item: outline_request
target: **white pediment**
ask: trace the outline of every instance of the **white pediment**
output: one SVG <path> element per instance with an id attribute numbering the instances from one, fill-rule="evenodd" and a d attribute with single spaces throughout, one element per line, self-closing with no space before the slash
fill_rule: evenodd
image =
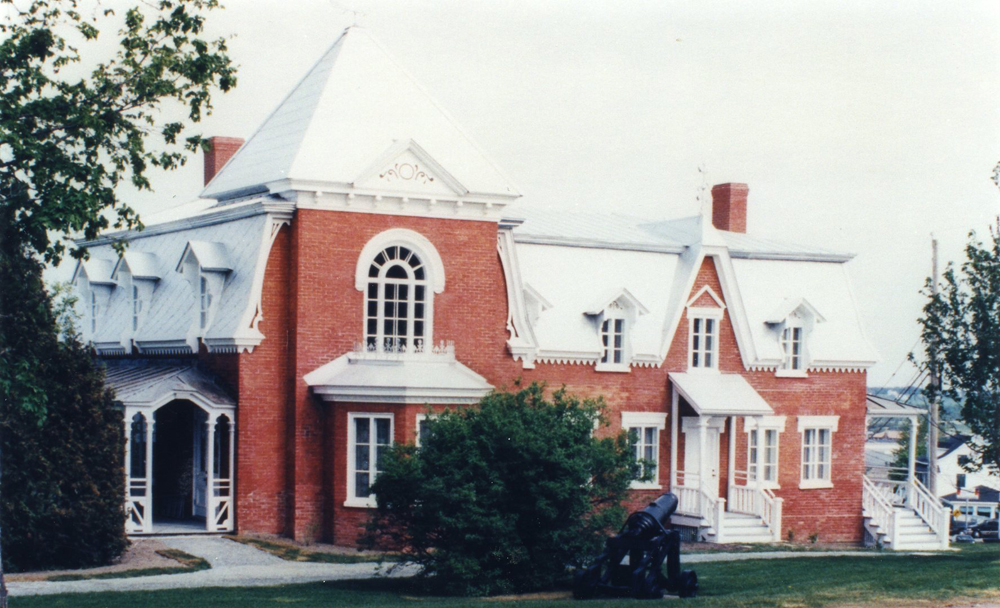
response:
<path id="1" fill-rule="evenodd" d="M 358 177 L 353 184 L 356 189 L 383 192 L 405 193 L 417 195 L 454 197 L 466 195 L 469 191 L 424 149 L 411 139 L 394 144 L 363 172 Z"/>

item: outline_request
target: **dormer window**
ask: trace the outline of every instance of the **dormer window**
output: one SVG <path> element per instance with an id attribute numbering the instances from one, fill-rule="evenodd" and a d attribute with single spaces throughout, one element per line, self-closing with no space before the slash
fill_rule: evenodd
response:
<path id="1" fill-rule="evenodd" d="M 623 317 L 615 316 L 609 316 L 602 322 L 601 331 L 602 349 L 601 364 L 607 364 L 620 365 L 624 363 L 625 349 L 625 328 L 626 322 Z M 620 312 L 620 307 L 619 309 L 613 312 Z"/>
<path id="2" fill-rule="evenodd" d="M 799 325 L 787 326 L 782 330 L 781 342 L 783 355 L 782 368 L 787 371 L 803 371 L 803 329 L 800 324 Z"/>
<path id="3" fill-rule="evenodd" d="M 639 316 L 649 312 L 627 289 L 619 289 L 602 298 L 584 314 L 595 317 L 597 333 L 596 337 L 599 348 L 596 368 L 598 371 L 629 372 L 632 361 L 631 333 Z"/>
<path id="4" fill-rule="evenodd" d="M 720 332 L 720 325 L 724 315 L 725 305 L 723 301 L 707 284 L 699 290 L 689 301 L 687 305 L 687 315 L 689 322 L 688 359 L 688 366 L 690 370 L 703 370 L 718 371 L 720 354 L 719 338 Z"/>
<path id="5" fill-rule="evenodd" d="M 133 284 L 132 289 L 132 331 L 136 333 L 141 323 L 141 318 L 143 310 L 143 302 L 138 285 Z"/>
<path id="6" fill-rule="evenodd" d="M 97 258 L 79 261 L 73 277 L 72 282 L 80 292 L 85 315 L 84 334 L 83 338 L 87 341 L 93 341 L 98 329 L 98 321 L 102 310 L 107 310 L 110 301 L 111 293 L 115 286 L 115 282 L 111 277 L 114 266 L 113 261 Z"/>
<path id="7" fill-rule="evenodd" d="M 776 373 L 777 376 L 806 377 L 809 364 L 809 338 L 816 324 L 825 320 L 809 302 L 802 298 L 785 300 L 768 318 L 766 323 L 772 326 L 776 334 L 780 358 Z"/>
<path id="8" fill-rule="evenodd" d="M 186 342 L 193 351 L 197 351 L 199 339 L 204 339 L 211 328 L 218 304 L 222 296 L 234 264 L 225 245 L 217 242 L 197 241 L 188 241 L 175 270 L 182 274 L 191 286 L 192 302 L 190 322 Z"/>
<path id="9" fill-rule="evenodd" d="M 90 327 L 91 335 L 96 334 L 97 328 L 97 319 L 99 315 L 99 305 L 96 292 L 92 289 L 89 294 L 89 307 Z"/>
<path id="10" fill-rule="evenodd" d="M 208 325 L 212 296 L 209 287 L 209 280 L 204 276 L 200 276 L 199 279 L 199 325 L 202 330 L 206 329 Z"/>

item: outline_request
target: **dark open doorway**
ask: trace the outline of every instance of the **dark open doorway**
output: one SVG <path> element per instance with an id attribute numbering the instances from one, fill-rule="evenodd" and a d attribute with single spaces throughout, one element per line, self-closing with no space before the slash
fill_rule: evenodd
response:
<path id="1" fill-rule="evenodd" d="M 176 400 L 155 411 L 153 447 L 153 505 L 154 523 L 157 529 L 173 524 L 178 525 L 205 528 L 206 480 L 206 460 L 205 447 L 207 414 L 190 401 Z"/>

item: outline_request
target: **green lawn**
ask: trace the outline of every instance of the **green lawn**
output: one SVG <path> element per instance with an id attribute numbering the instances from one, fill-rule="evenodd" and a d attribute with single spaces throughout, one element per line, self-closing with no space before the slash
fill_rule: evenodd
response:
<path id="1" fill-rule="evenodd" d="M 686 607 L 779 607 L 827 606 L 847 603 L 872 606 L 885 606 L 893 600 L 924 600 L 928 606 L 940 605 L 949 599 L 967 597 L 1000 597 L 1000 545 L 974 545 L 952 553 L 921 556 L 902 556 L 887 554 L 870 557 L 826 557 L 747 561 L 693 565 L 701 581 L 702 591 L 697 599 L 683 601 Z M 364 580 L 265 588 L 175 590 L 155 592 L 13 598 L 12 608 L 48 607 L 105 608 L 140 606 L 154 608 L 171 606 L 237 608 L 248 606 L 356 606 L 365 607 L 434 605 L 452 607 L 466 606 L 495 607 L 514 603 L 469 599 L 429 597 L 418 593 L 406 580 Z M 533 607 L 571 604 L 572 600 L 519 598 L 515 605 Z M 595 601 L 579 604 L 588 608 L 622 605 L 622 600 Z"/>

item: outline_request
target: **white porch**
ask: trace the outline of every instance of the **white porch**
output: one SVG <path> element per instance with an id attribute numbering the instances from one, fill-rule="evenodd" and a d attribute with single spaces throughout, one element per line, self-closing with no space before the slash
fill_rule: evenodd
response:
<path id="1" fill-rule="evenodd" d="M 867 545 L 881 546 L 893 550 L 922 550 L 947 549 L 949 545 L 951 511 L 916 478 L 915 469 L 919 421 L 925 410 L 869 395 L 867 401 L 867 417 L 869 421 L 876 418 L 903 418 L 909 421 L 908 465 L 906 469 L 887 467 L 868 467 L 863 479 L 863 512 Z"/>
<path id="2" fill-rule="evenodd" d="M 147 534 L 216 533 L 233 531 L 235 522 L 234 485 L 235 457 L 236 403 L 217 385 L 209 374 L 188 361 L 153 360 L 107 361 L 106 383 L 115 390 L 117 400 L 123 405 L 126 437 L 125 460 L 126 490 L 125 500 L 126 532 L 131 535 Z"/>
<path id="3" fill-rule="evenodd" d="M 774 411 L 741 376 L 703 373 L 671 373 L 672 394 L 671 417 L 670 488 L 680 501 L 677 512 L 672 518 L 672 523 L 697 528 L 699 540 L 717 543 L 736 542 L 777 542 L 781 540 L 782 499 L 775 496 L 764 480 L 764 448 L 758 444 L 753 463 L 748 454 L 746 470 L 736 469 L 736 454 L 737 420 L 742 418 L 746 427 L 756 430 L 765 428 L 765 421 L 778 419 L 784 425 L 784 417 L 774 417 Z M 721 438 L 724 431 L 728 438 L 726 487 L 722 489 L 720 474 Z M 685 436 L 684 469 L 679 468 L 679 435 L 682 430 Z M 691 407 L 694 415 L 682 416 L 681 399 Z"/>

